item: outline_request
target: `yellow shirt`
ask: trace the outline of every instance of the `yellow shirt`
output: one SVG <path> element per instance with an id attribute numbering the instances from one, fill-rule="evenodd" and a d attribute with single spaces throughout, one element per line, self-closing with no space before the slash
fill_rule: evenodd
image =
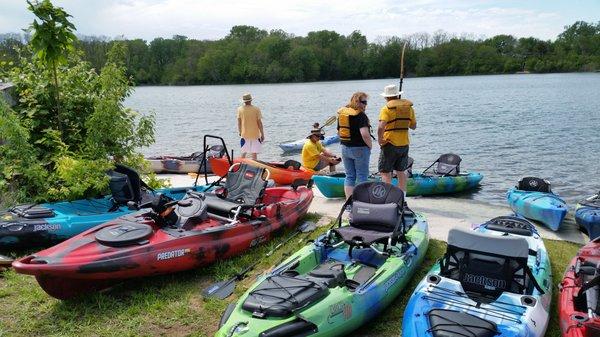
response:
<path id="1" fill-rule="evenodd" d="M 254 106 L 250 105 L 243 105 L 237 109 L 237 118 L 241 120 L 241 137 L 247 140 L 252 140 L 259 139 L 261 135 L 258 123 L 262 118 L 260 109 Z"/>
<path id="2" fill-rule="evenodd" d="M 405 99 L 396 99 L 390 101 L 380 110 L 379 121 L 385 121 L 386 125 L 383 138 L 395 146 L 404 146 L 409 144 L 409 136 L 408 129 L 416 125 L 416 120 L 414 110 L 412 107 L 412 102 Z"/>
<path id="3" fill-rule="evenodd" d="M 316 167 L 320 160 L 319 156 L 322 152 L 324 148 L 320 140 L 314 143 L 309 139 L 307 139 L 303 146 L 302 151 L 302 165 L 307 168 L 312 169 Z"/>

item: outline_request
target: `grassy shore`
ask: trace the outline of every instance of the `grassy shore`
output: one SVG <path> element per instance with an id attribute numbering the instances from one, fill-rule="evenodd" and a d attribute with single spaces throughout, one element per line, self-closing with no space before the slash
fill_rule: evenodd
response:
<path id="1" fill-rule="evenodd" d="M 70 301 L 58 301 L 48 296 L 37 284 L 34 278 L 9 271 L 0 274 L 0 336 L 37 336 L 44 335 L 67 336 L 158 336 L 162 335 L 177 336 L 212 336 L 216 331 L 221 313 L 229 303 L 235 301 L 253 282 L 260 271 L 268 268 L 326 230 L 326 225 L 307 235 L 303 234 L 279 250 L 267 260 L 262 257 L 284 237 L 275 238 L 271 243 L 253 249 L 242 256 L 201 269 L 175 274 L 135 280 L 124 283 L 106 292 Z M 404 308 L 414 288 L 436 260 L 444 254 L 446 243 L 432 239 L 423 265 L 406 290 L 388 309 L 368 326 L 356 331 L 356 336 L 399 336 Z M 225 300 L 204 300 L 200 294 L 202 289 L 211 283 L 229 277 L 257 259 L 264 259 L 255 272 L 239 284 L 234 295 Z M 551 256 L 555 286 L 559 283 L 567 264 L 580 247 L 570 243 L 547 240 L 546 244 Z M 556 301 L 553 301 L 552 320 L 546 336 L 560 337 L 556 311 Z M 310 214 L 306 220 L 316 221 L 318 215 Z"/>

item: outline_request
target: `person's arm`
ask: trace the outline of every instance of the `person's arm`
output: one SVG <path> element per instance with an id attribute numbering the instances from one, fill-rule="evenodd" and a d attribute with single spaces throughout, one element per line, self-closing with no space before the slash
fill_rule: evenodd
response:
<path id="1" fill-rule="evenodd" d="M 409 128 L 410 126 L 410 129 L 415 130 L 417 126 L 417 123 L 416 118 L 414 112 L 414 110 L 411 106 L 411 111 L 410 115 L 411 121 Z"/>
<path id="2" fill-rule="evenodd" d="M 385 127 L 387 123 L 385 120 L 380 120 L 378 124 L 377 135 L 378 144 L 381 146 L 385 145 L 388 142 L 382 137 L 384 136 L 385 128 Z"/>
<path id="3" fill-rule="evenodd" d="M 261 119 L 258 120 L 258 125 L 260 132 L 261 135 L 259 140 L 260 140 L 261 143 L 264 142 L 265 137 L 264 132 L 263 125 Z"/>
<path id="4" fill-rule="evenodd" d="M 366 127 L 361 127 L 359 130 L 363 140 L 369 149 L 373 148 L 372 147 L 372 143 L 371 136 L 369 132 L 369 128 L 368 126 Z"/>
<path id="5" fill-rule="evenodd" d="M 238 133 L 241 137 L 241 118 L 239 118 L 237 119 L 238 123 Z"/>

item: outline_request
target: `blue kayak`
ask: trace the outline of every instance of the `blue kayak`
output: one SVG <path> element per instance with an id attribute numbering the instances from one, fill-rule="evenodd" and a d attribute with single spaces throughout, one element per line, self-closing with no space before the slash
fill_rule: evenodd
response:
<path id="1" fill-rule="evenodd" d="M 136 207 L 131 209 L 125 204 L 115 204 L 112 194 L 98 198 L 58 202 L 33 205 L 21 205 L 13 207 L 3 213 L 0 213 L 0 248 L 11 247 L 28 247 L 54 243 L 67 239 L 98 225 L 124 215 L 137 211 Z M 152 192 L 148 191 L 144 197 L 146 201 L 159 193 L 163 194 L 173 199 L 178 200 L 184 197 L 187 190 L 193 190 L 201 192 L 206 190 L 207 186 L 192 187 L 159 189 Z"/>
<path id="2" fill-rule="evenodd" d="M 306 139 L 302 139 L 292 142 L 291 142 L 279 144 L 279 147 L 285 152 L 301 151 Z M 336 133 L 335 135 L 329 136 L 324 138 L 321 142 L 324 146 L 330 145 L 336 143 L 340 141 L 339 137 Z"/>
<path id="3" fill-rule="evenodd" d="M 541 192 L 520 190 L 516 188 L 512 188 L 506 193 L 507 200 L 511 208 L 516 214 L 532 220 L 539 221 L 554 231 L 558 230 L 568 211 L 565 201 L 556 194 L 549 192 Z"/>
<path id="4" fill-rule="evenodd" d="M 577 204 L 576 208 L 575 217 L 576 223 L 587 232 L 590 240 L 591 241 L 599 237 L 600 237 L 600 194 L 596 194 Z"/>
<path id="5" fill-rule="evenodd" d="M 549 321 L 549 313 L 552 296 L 552 277 L 550 261 L 542 239 L 529 221 L 513 217 L 497 217 L 473 230 L 451 229 L 448 235 L 448 245 L 446 253 L 418 285 L 410 298 L 404 311 L 401 337 L 407 337 L 544 337 Z"/>

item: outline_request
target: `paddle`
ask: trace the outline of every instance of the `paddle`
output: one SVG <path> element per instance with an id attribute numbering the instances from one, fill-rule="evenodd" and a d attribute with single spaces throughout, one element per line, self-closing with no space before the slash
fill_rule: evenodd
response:
<path id="1" fill-rule="evenodd" d="M 212 298 L 225 299 L 233 293 L 236 285 L 236 281 L 241 281 L 245 276 L 249 272 L 259 264 L 262 261 L 259 259 L 229 279 L 215 283 L 206 288 L 202 292 L 202 296 L 206 298 Z M 278 244 L 264 256 L 265 258 L 270 256 L 278 249 L 287 243 L 300 233 L 306 233 L 314 231 L 316 229 L 316 225 L 311 222 L 305 222 L 297 228 L 294 232 L 283 241 Z"/>
<path id="2" fill-rule="evenodd" d="M 323 126 L 322 126 L 318 129 L 321 130 L 325 127 L 333 124 L 337 120 L 336 116 L 331 116 L 324 122 Z"/>
<path id="3" fill-rule="evenodd" d="M 400 74 L 399 87 L 399 91 L 402 91 L 403 80 L 404 76 L 404 58 L 405 50 L 407 43 L 405 42 L 403 46 L 401 54 L 400 67 Z"/>

